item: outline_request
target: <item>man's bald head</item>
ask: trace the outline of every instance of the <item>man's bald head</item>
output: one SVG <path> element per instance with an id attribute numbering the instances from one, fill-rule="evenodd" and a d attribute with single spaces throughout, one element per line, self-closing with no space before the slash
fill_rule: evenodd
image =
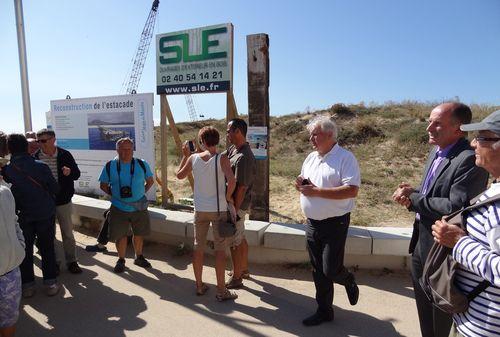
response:
<path id="1" fill-rule="evenodd" d="M 439 105 L 434 109 L 440 108 L 446 114 L 450 113 L 452 119 L 458 123 L 459 125 L 464 124 L 469 124 L 472 119 L 472 112 L 469 106 L 462 103 L 456 102 L 447 102 Z"/>
<path id="2" fill-rule="evenodd" d="M 429 144 L 436 145 L 441 149 L 442 149 L 457 142 L 460 138 L 464 137 L 464 133 L 460 129 L 460 125 L 469 123 L 472 115 L 470 108 L 465 104 L 454 102 L 447 103 L 444 103 L 439 105 L 432 110 L 429 119 L 429 123 L 427 130 L 429 137 Z"/>

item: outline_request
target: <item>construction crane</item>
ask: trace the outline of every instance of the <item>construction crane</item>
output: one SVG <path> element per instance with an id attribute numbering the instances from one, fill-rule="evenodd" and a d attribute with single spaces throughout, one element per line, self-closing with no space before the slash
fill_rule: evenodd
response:
<path id="1" fill-rule="evenodd" d="M 144 67 L 145 61 L 147 57 L 153 33 L 156 20 L 159 3 L 159 0 L 154 0 L 150 11 L 142 32 L 135 56 L 132 60 L 131 70 L 127 74 L 122 84 L 122 93 L 125 89 L 125 94 L 131 94 L 136 93 Z"/>
<path id="2" fill-rule="evenodd" d="M 197 121 L 197 114 L 193 99 L 191 95 L 185 95 L 186 105 L 187 105 L 189 117 L 191 122 Z"/>
<path id="3" fill-rule="evenodd" d="M 132 94 L 136 93 L 141 77 L 151 42 L 152 38 L 157 15 L 159 4 L 159 0 L 154 0 L 149 14 L 142 32 L 135 56 L 132 60 L 131 64 L 131 68 L 124 80 L 122 84 L 122 93 L 124 90 L 126 94 Z M 191 95 L 185 95 L 186 105 L 187 105 L 189 117 L 192 122 L 197 120 L 197 113 L 193 99 Z M 204 117 L 202 114 L 200 117 Z"/>

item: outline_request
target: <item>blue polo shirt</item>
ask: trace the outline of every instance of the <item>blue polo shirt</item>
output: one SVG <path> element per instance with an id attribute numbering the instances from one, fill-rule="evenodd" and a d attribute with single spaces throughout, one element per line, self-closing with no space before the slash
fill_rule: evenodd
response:
<path id="1" fill-rule="evenodd" d="M 111 187 L 112 197 L 111 201 L 112 205 L 125 212 L 131 212 L 136 211 L 133 207 L 122 202 L 122 201 L 129 202 L 135 202 L 142 198 L 145 194 L 145 183 L 146 179 L 153 176 L 153 174 L 147 162 L 143 160 L 146 169 L 145 173 L 137 159 L 133 158 L 134 166 L 133 175 L 131 172 L 131 168 L 132 162 L 128 163 L 120 162 L 120 172 L 119 177 L 117 168 L 118 158 L 116 158 L 111 161 L 110 170 L 110 176 L 109 178 L 105 166 L 103 167 L 98 182 L 110 184 Z M 130 186 L 132 191 L 132 197 L 126 198 L 120 198 L 120 182 L 121 180 L 121 186 Z"/>

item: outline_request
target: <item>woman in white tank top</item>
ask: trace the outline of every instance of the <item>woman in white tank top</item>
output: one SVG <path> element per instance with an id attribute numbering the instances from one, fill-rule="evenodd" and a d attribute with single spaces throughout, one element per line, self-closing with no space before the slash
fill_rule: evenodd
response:
<path id="1" fill-rule="evenodd" d="M 234 175 L 231 169 L 229 160 L 226 155 L 217 153 L 217 146 L 220 138 L 219 133 L 215 128 L 207 126 L 200 130 L 198 136 L 203 152 L 191 153 L 187 141 L 183 146 L 183 156 L 176 175 L 178 179 L 185 179 L 192 171 L 194 178 L 194 205 L 195 211 L 194 230 L 195 234 L 193 258 L 193 266 L 196 282 L 196 295 L 204 295 L 208 289 L 207 285 L 203 283 L 202 278 L 203 261 L 207 235 L 210 224 L 212 224 L 216 261 L 215 265 L 217 280 L 217 290 L 216 299 L 220 301 L 235 299 L 237 295 L 225 288 L 225 257 L 226 239 L 218 236 L 218 223 L 226 220 L 227 209 L 234 211 L 232 196 L 236 184 Z"/>

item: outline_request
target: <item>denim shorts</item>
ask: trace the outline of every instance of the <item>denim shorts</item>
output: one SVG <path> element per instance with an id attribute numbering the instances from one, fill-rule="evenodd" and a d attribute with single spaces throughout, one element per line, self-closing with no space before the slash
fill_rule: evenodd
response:
<path id="1" fill-rule="evenodd" d="M 22 291 L 21 282 L 21 276 L 19 266 L 13 270 L 1 276 L 0 277 L 0 328 L 5 328 L 13 326 L 17 322 L 19 315 L 19 308 Z"/>

